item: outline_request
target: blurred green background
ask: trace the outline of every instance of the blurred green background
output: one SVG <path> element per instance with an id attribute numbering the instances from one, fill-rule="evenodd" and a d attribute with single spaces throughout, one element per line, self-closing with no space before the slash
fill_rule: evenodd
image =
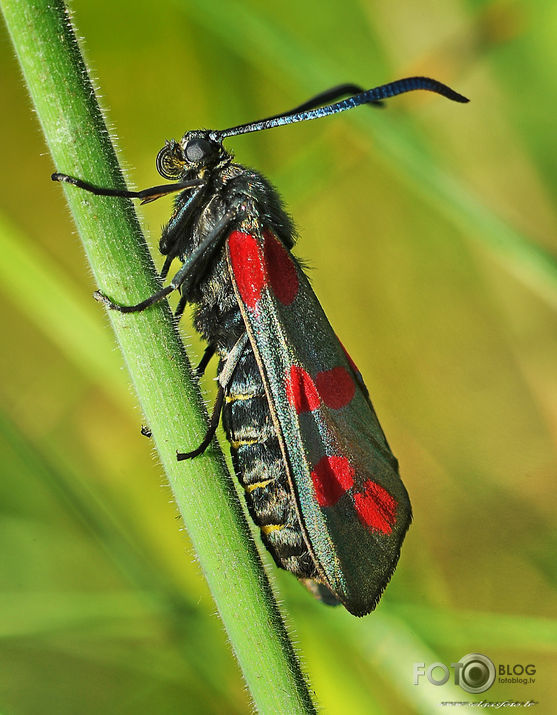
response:
<path id="1" fill-rule="evenodd" d="M 419 2 L 284 0 L 280 3 L 179 0 L 120 2 L 74 0 L 74 17 L 132 185 L 142 188 L 158 182 L 153 160 L 165 140 L 200 127 L 222 128 L 290 108 L 327 87 L 350 80 L 368 87 L 411 74 L 432 75 L 472 98 L 467 107 L 433 95 L 415 93 L 393 100 L 383 111 L 366 108 L 329 119 L 229 141 L 238 161 L 261 170 L 280 190 L 301 232 L 297 254 L 310 263 L 313 285 L 331 321 L 363 373 L 413 501 L 415 516 L 397 571 L 376 613 L 362 620 L 314 602 L 292 577 L 270 566 L 317 700 L 327 713 L 426 713 L 439 711 L 439 701 L 472 699 L 456 686 L 413 685 L 413 663 L 454 662 L 470 651 L 484 653 L 497 664 L 536 664 L 535 684 L 495 684 L 483 697 L 492 700 L 537 700 L 537 712 L 553 712 L 556 628 L 554 498 L 557 430 L 557 299 L 556 238 L 557 135 L 554 128 L 557 7 L 554 2 L 424 0 Z M 1 713 L 246 713 L 249 699 L 149 441 L 138 435 L 142 420 L 102 309 L 91 298 L 93 283 L 59 187 L 48 180 L 53 168 L 3 25 L 0 62 L 4 111 L 0 115 L 3 163 L 0 220 L 3 347 L 1 352 L 0 703 Z M 169 199 L 140 210 L 155 253 L 160 227 L 171 210 Z M 195 359 L 203 350 L 186 317 L 182 331 Z M 213 387 L 210 377 L 204 383 L 210 401 Z"/>

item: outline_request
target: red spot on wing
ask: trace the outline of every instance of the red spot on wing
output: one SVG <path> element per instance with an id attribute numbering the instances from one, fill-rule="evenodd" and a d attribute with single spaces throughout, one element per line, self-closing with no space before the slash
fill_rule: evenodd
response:
<path id="1" fill-rule="evenodd" d="M 396 521 L 396 512 L 397 502 L 385 489 L 375 482 L 368 480 L 364 485 L 364 489 L 363 493 L 357 493 L 353 495 L 356 510 L 361 521 L 372 529 L 389 535 L 392 531 L 392 527 Z"/>
<path id="2" fill-rule="evenodd" d="M 322 507 L 332 506 L 338 501 L 345 492 L 353 486 L 354 480 L 354 469 L 347 458 L 339 456 L 325 456 L 317 464 L 311 474 L 315 493 L 318 503 Z"/>
<path id="3" fill-rule="evenodd" d="M 240 231 L 233 231 L 228 238 L 228 246 L 232 269 L 238 290 L 243 301 L 249 308 L 254 309 L 260 299 L 262 290 L 266 283 L 266 276 L 264 271 L 263 260 L 257 240 L 254 236 Z"/>
<path id="4" fill-rule="evenodd" d="M 344 494 L 354 486 L 355 469 L 346 457 L 338 456 L 325 456 L 318 462 L 311 474 L 316 498 L 320 507 L 333 507 Z M 382 486 L 371 480 L 364 483 L 362 492 L 352 493 L 355 508 L 361 522 L 372 530 L 390 534 L 393 526 L 396 522 L 397 501 Z"/>
<path id="5" fill-rule="evenodd" d="M 314 383 L 310 375 L 302 368 L 292 364 L 286 378 L 286 393 L 288 401 L 295 409 L 298 414 L 314 410 L 320 406 L 320 398 Z"/>
<path id="6" fill-rule="evenodd" d="M 298 292 L 299 284 L 295 266 L 287 251 L 283 245 L 269 230 L 264 230 L 264 248 L 266 268 L 271 288 L 279 301 L 284 305 L 290 305 L 294 300 Z"/>
<path id="7" fill-rule="evenodd" d="M 355 384 L 353 378 L 344 367 L 340 366 L 318 373 L 315 381 L 317 389 L 324 403 L 329 407 L 333 409 L 340 409 L 349 403 L 355 395 Z"/>

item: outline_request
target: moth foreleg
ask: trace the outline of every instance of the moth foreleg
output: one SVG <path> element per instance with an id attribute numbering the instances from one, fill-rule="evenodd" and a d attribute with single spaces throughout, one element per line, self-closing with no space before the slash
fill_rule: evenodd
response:
<path id="1" fill-rule="evenodd" d="M 50 176 L 53 181 L 69 184 L 98 196 L 108 196 L 126 198 L 140 198 L 142 204 L 148 203 L 168 194 L 193 188 L 204 185 L 203 179 L 196 179 L 179 182 L 172 184 L 160 185 L 142 190 L 138 191 L 129 191 L 125 189 L 120 189 L 100 187 L 81 179 L 59 172 L 55 172 Z"/>

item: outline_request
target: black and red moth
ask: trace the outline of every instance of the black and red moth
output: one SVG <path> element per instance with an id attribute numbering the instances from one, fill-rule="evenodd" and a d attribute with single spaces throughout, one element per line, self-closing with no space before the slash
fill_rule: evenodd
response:
<path id="1" fill-rule="evenodd" d="M 175 314 L 181 315 L 187 302 L 195 305 L 194 325 L 209 344 L 197 372 L 202 373 L 215 352 L 219 355 L 218 391 L 210 427 L 200 447 L 177 457 L 185 460 L 203 453 L 211 441 L 222 414 L 236 473 L 244 488 L 249 511 L 261 531 L 262 539 L 278 566 L 292 572 L 325 603 L 342 603 L 350 613 L 360 617 L 374 609 L 396 566 L 404 537 L 411 520 L 411 505 L 393 455 L 375 413 L 361 374 L 333 331 L 298 261 L 292 254 L 296 233 L 276 191 L 262 175 L 236 163 L 221 143 L 228 137 L 338 113 L 366 103 L 381 104 L 384 99 L 416 89 L 430 90 L 460 103 L 469 101 L 439 81 L 414 76 L 365 91 L 355 85 L 339 85 L 280 115 L 221 131 L 205 130 L 187 132 L 180 141 L 168 141 L 157 156 L 157 172 L 174 183 L 134 192 L 100 188 L 58 172 L 51 177 L 100 195 L 139 198 L 145 203 L 178 191 L 174 212 L 160 239 L 160 252 L 167 256 L 161 275 L 164 280 L 175 258 L 184 264 L 166 287 L 135 306 L 119 306 L 100 294 L 96 295 L 110 308 L 124 313 L 144 310 L 176 289 L 182 294 Z"/>

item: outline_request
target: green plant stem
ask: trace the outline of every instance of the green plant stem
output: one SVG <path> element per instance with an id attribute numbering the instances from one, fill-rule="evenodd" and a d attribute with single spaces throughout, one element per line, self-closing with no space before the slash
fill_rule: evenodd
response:
<path id="1" fill-rule="evenodd" d="M 139 314 L 108 313 L 180 511 L 257 708 L 262 712 L 314 712 L 306 685 L 222 457 L 216 446 L 191 462 L 176 462 L 176 450 L 188 450 L 199 443 L 206 429 L 206 415 L 198 389 L 190 379 L 188 362 L 166 301 Z M 123 187 L 123 178 L 64 4 L 58 0 L 3 0 L 2 8 L 21 66 L 53 157 L 55 169 L 104 186 Z M 94 196 L 67 185 L 63 186 L 99 288 L 117 302 L 129 305 L 140 301 L 160 286 L 132 204 L 126 200 Z"/>

